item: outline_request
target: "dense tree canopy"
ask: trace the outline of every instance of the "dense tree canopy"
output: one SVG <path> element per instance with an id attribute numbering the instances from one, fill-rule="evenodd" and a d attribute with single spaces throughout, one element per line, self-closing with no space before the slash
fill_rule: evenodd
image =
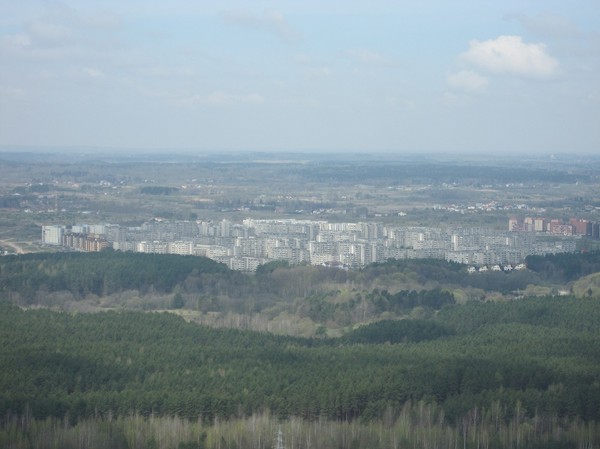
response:
<path id="1" fill-rule="evenodd" d="M 189 280 L 200 284 L 199 276 L 204 275 L 210 283 L 218 282 L 219 276 L 233 277 L 237 275 L 231 272 L 223 265 L 203 257 L 146 254 L 107 251 L 99 253 L 44 253 L 2 257 L 0 261 L 0 292 L 18 292 L 24 296 L 31 299 L 37 291 L 42 290 L 46 292 L 67 291 L 79 297 L 89 294 L 104 295 L 130 289 L 146 291 L 152 288 L 160 292 L 171 292 L 175 286 Z"/>
<path id="2" fill-rule="evenodd" d="M 24 311 L 3 302 L 0 312 L 0 340 L 4 343 L 0 355 L 0 413 L 23 412 L 28 406 L 37 417 L 62 416 L 82 417 L 100 413 L 126 414 L 133 410 L 146 414 L 180 414 L 184 416 L 227 417 L 268 409 L 282 416 L 373 419 L 390 407 L 399 407 L 407 401 L 429 400 L 443 405 L 450 420 L 475 406 L 488 406 L 495 400 L 512 407 L 519 400 L 528 414 L 536 411 L 591 420 L 600 420 L 600 334 L 595 324 L 600 318 L 600 304 L 597 300 L 545 298 L 509 304 L 472 304 L 444 308 L 434 320 L 388 321 L 361 328 L 339 340 L 311 340 L 197 326 L 172 315 L 127 312 L 71 315 L 43 310 Z"/>
<path id="3" fill-rule="evenodd" d="M 527 256 L 526 261 L 528 268 L 546 278 L 550 278 L 556 281 L 565 282 L 572 281 L 583 276 L 593 273 L 600 272 L 600 252 L 597 251 L 593 252 L 586 252 L 574 254 L 572 253 L 564 253 L 542 256 Z"/>

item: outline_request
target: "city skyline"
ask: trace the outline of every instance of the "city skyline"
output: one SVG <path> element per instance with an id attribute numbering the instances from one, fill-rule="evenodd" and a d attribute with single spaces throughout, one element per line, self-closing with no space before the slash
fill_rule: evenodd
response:
<path id="1" fill-rule="evenodd" d="M 224 264 L 231 269 L 251 272 L 269 261 L 282 260 L 294 264 L 326 265 L 349 268 L 362 268 L 372 263 L 381 263 L 391 259 L 433 258 L 478 266 L 508 266 L 510 270 L 515 265 L 522 264 L 528 255 L 542 255 L 576 251 L 576 239 L 585 236 L 598 239 L 599 225 L 590 221 L 573 218 L 565 225 L 561 220 L 527 217 L 522 222 L 511 216 L 504 231 L 492 228 L 456 226 L 450 227 L 389 225 L 374 221 L 342 222 L 287 218 L 255 219 L 249 218 L 236 222 L 226 219 L 219 221 L 174 221 L 155 219 L 134 227 L 108 224 L 42 225 L 42 244 L 95 253 L 110 248 L 115 250 L 159 254 L 175 254 L 185 256 L 204 256 Z"/>

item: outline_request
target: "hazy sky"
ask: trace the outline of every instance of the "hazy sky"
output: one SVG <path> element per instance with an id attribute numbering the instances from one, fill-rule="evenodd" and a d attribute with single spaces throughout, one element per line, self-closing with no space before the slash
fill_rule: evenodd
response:
<path id="1" fill-rule="evenodd" d="M 326 1 L 158 0 L 0 0 L 0 145 L 91 146 L 147 149 L 364 151 L 433 152 L 573 152 L 600 153 L 600 5 L 598 0 L 413 0 Z"/>

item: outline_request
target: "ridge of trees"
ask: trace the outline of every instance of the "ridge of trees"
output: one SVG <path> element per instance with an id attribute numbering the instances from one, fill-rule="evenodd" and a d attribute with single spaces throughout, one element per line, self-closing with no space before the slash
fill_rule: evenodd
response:
<path id="1" fill-rule="evenodd" d="M 600 272 L 600 251 L 592 251 L 590 252 L 553 254 L 542 256 L 527 256 L 526 261 L 527 267 L 547 279 L 552 279 L 561 282 L 569 282 L 593 273 Z"/>
<path id="2" fill-rule="evenodd" d="M 189 293 L 253 297 L 304 297 L 323 292 L 323 285 L 353 285 L 363 288 L 376 285 L 379 279 L 401 276 L 409 278 L 417 285 L 423 286 L 434 280 L 437 285 L 471 288 L 507 293 L 524 289 L 528 286 L 554 282 L 568 282 L 600 270 L 600 252 L 527 257 L 528 269 L 520 272 L 468 275 L 465 265 L 432 259 L 394 260 L 370 265 L 359 271 L 346 271 L 316 266 L 291 266 L 286 261 L 275 261 L 259 266 L 255 276 L 250 276 L 229 269 L 224 265 L 203 257 L 105 251 L 100 253 L 38 253 L 0 258 L 0 293 L 17 293 L 31 302 L 37 292 L 69 291 L 78 299 L 91 293 L 100 296 L 128 290 L 138 290 L 143 293 L 152 290 L 161 293 L 171 293 L 176 289 Z M 396 307 L 400 307 L 398 293 L 382 295 Z M 441 289 L 435 291 L 442 298 L 445 292 Z"/>
<path id="3" fill-rule="evenodd" d="M 21 306 L 40 306 L 70 310 L 93 311 L 111 309 L 161 310 L 170 309 L 200 323 L 258 330 L 276 330 L 296 335 L 339 336 L 344 329 L 378 320 L 431 317 L 449 305 L 470 300 L 503 299 L 519 298 L 525 293 L 548 294 L 560 291 L 576 291 L 580 296 L 593 297 L 596 288 L 575 288 L 566 281 L 600 268 L 600 253 L 567 254 L 531 258 L 531 269 L 511 273 L 497 272 L 469 274 L 465 265 L 439 260 L 391 260 L 354 271 L 307 265 L 291 266 L 287 261 L 273 261 L 260 266 L 254 275 L 231 270 L 224 265 L 203 257 L 105 251 L 100 253 L 55 253 L 0 257 L 0 295 Z"/>
<path id="4" fill-rule="evenodd" d="M 152 289 L 161 292 L 170 292 L 177 286 L 187 280 L 201 284 L 203 280 L 215 282 L 225 277 L 229 279 L 242 274 L 229 271 L 226 266 L 204 257 L 164 255 L 124 252 L 104 251 L 97 253 L 38 253 L 4 257 L 0 259 L 0 293 L 17 292 L 25 298 L 32 299 L 37 291 L 51 292 L 60 291 L 68 291 L 77 297 L 82 297 L 88 294 L 105 295 L 125 290 L 136 289 L 143 292 Z M 202 279 L 203 276 L 211 279 Z"/>

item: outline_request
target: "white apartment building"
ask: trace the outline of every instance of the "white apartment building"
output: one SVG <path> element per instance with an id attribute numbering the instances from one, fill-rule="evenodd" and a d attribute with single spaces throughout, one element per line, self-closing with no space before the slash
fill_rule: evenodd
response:
<path id="1" fill-rule="evenodd" d="M 88 225 L 73 225 L 71 228 L 71 232 L 75 234 L 84 234 L 88 233 L 88 229 L 89 229 Z"/>
<path id="2" fill-rule="evenodd" d="M 187 255 L 192 255 L 192 242 L 188 241 L 177 241 L 168 243 L 168 254 Z"/>
<path id="3" fill-rule="evenodd" d="M 168 254 L 168 243 L 159 241 L 142 241 L 137 244 L 137 252 L 145 253 L 160 254 Z"/>
<path id="4" fill-rule="evenodd" d="M 101 235 L 105 235 L 106 233 L 106 226 L 102 224 L 98 224 L 94 225 L 89 225 L 88 228 L 88 233 L 92 234 Z"/>
<path id="5" fill-rule="evenodd" d="M 42 242 L 49 245 L 62 245 L 62 238 L 65 232 L 65 227 L 57 225 L 49 225 L 47 226 L 42 226 Z"/>

